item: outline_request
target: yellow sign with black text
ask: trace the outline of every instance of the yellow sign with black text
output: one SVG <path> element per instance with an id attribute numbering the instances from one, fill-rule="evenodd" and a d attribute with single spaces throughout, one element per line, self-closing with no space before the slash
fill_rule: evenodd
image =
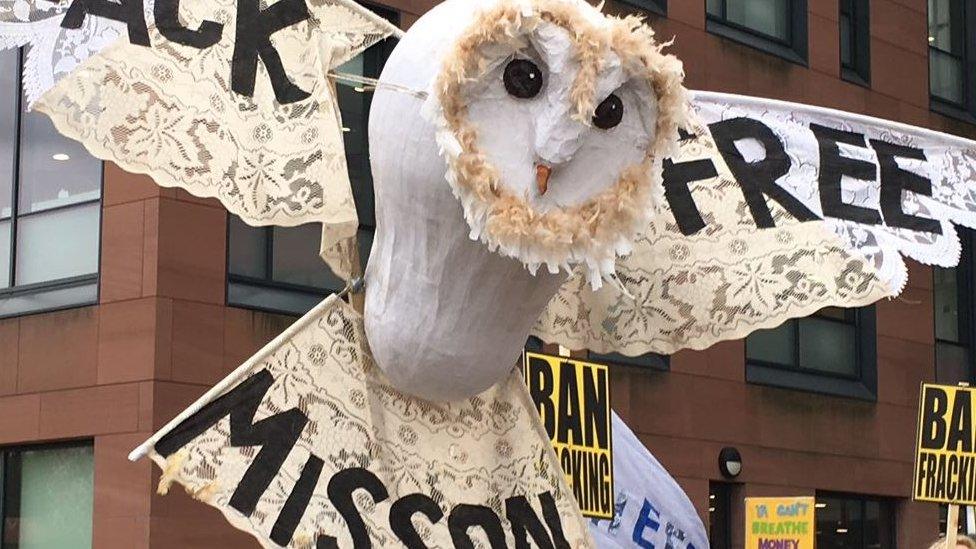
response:
<path id="1" fill-rule="evenodd" d="M 523 363 L 526 382 L 530 394 L 538 410 L 562 468 L 584 516 L 602 519 L 613 519 L 613 476 L 611 411 L 608 366 L 586 362 L 570 358 L 531 352 L 526 352 Z"/>
<path id="2" fill-rule="evenodd" d="M 913 499 L 919 501 L 936 502 L 961 505 L 976 505 L 976 443 L 974 436 L 976 390 L 968 387 L 923 384 L 921 389 L 913 486 Z"/>
<path id="3" fill-rule="evenodd" d="M 783 497 L 781 498 L 745 498 L 746 518 L 746 536 L 745 549 L 813 549 L 815 541 L 815 500 L 811 497 Z"/>

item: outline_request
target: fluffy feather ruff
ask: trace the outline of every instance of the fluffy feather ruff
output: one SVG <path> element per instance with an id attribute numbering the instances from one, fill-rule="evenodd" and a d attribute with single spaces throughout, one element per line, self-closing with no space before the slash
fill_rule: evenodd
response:
<path id="1" fill-rule="evenodd" d="M 616 258 L 630 253 L 633 241 L 648 225 L 652 214 L 663 200 L 662 159 L 671 155 L 677 146 L 678 129 L 686 125 L 689 111 L 687 90 L 683 87 L 683 66 L 675 56 L 662 53 L 667 44 L 657 44 L 653 30 L 636 17 L 603 17 L 604 24 L 597 25 L 582 10 L 594 8 L 575 0 L 504 0 L 479 14 L 448 55 L 436 83 L 426 111 L 438 127 L 437 141 L 448 164 L 447 180 L 461 204 L 473 238 L 487 244 L 492 251 L 521 260 L 533 274 L 544 264 L 549 272 L 570 271 L 573 265 L 583 265 L 594 290 L 614 276 Z M 654 142 L 649 145 L 644 161 L 625 170 L 614 185 L 584 203 L 570 208 L 555 208 L 540 214 L 524 199 L 500 186 L 499 173 L 477 146 L 477 132 L 467 119 L 466 88 L 483 74 L 489 61 L 487 51 L 493 44 L 517 45 L 544 20 L 566 29 L 574 38 L 576 58 L 580 67 L 571 92 L 575 119 L 589 125 L 596 100 L 596 83 L 606 51 L 612 50 L 620 57 L 630 78 L 644 78 L 659 100 Z"/>

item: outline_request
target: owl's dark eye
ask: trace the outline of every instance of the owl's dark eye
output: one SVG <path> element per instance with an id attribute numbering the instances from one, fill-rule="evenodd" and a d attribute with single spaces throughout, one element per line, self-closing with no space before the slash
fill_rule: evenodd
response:
<path id="1" fill-rule="evenodd" d="M 608 130 L 619 125 L 622 120 L 624 107 L 621 99 L 616 94 L 611 94 L 602 102 L 597 106 L 592 120 L 594 125 L 601 129 Z"/>
<path id="2" fill-rule="evenodd" d="M 541 69 L 534 62 L 524 59 L 514 59 L 508 63 L 504 71 L 504 84 L 507 92 L 511 95 L 518 98 L 525 99 L 533 98 L 541 91 L 543 84 L 543 77 Z"/>

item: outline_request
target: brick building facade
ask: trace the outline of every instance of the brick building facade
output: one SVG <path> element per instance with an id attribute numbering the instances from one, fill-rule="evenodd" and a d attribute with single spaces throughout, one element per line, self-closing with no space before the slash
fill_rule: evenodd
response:
<path id="1" fill-rule="evenodd" d="M 147 460 L 129 464 L 127 453 L 290 323 L 294 316 L 266 311 L 293 311 L 325 288 L 303 283 L 280 257 L 287 235 L 239 228 L 218 203 L 164 188 L 105 164 L 100 204 L 100 259 L 95 277 L 98 293 L 87 305 L 56 300 L 7 311 L 0 323 L 0 437 L 5 463 L 26 463 L 22 455 L 65 447 L 89 448 L 92 480 L 91 544 L 99 548 L 253 547 L 257 543 L 228 526 L 217 512 L 176 491 L 165 497 L 154 495 L 158 473 Z M 614 366 L 612 392 L 616 410 L 681 483 L 713 531 L 715 547 L 741 546 L 741 497 L 765 495 L 815 495 L 843 509 L 836 531 L 861 529 L 860 540 L 826 537 L 823 547 L 922 547 L 939 533 L 939 508 L 909 502 L 918 385 L 940 375 L 942 382 L 971 378 L 968 324 L 954 336 L 937 337 L 937 309 L 947 321 L 968 316 L 966 283 L 939 298 L 933 269 L 910 262 L 910 283 L 901 297 L 870 308 L 873 331 L 858 330 L 857 337 L 874 339 L 876 365 L 857 364 L 856 376 L 873 376 L 871 398 L 840 397 L 819 381 L 815 365 L 790 389 L 750 374 L 751 357 L 763 354 L 743 341 L 724 342 L 704 352 L 681 352 L 667 359 L 649 357 Z M 675 37 L 673 51 L 685 61 L 688 88 L 747 94 L 843 109 L 972 137 L 976 134 L 976 68 L 976 1 L 922 0 L 635 0 L 628 4 L 617 0 L 609 11 L 645 11 L 661 37 Z M 383 6 L 405 29 L 433 4 L 428 0 L 397 0 Z M 743 457 L 743 472 L 735 479 L 723 479 L 718 467 L 719 450 L 735 446 Z M 5 464 L 4 501 L 26 501 L 28 473 L 13 478 Z M 3 542 L 14 546 L 29 528 L 5 507 Z M 0 295 L 0 303 L 35 295 L 46 286 L 12 283 Z M 944 4 L 964 14 L 930 26 L 929 8 Z M 350 163 L 355 179 L 365 153 L 350 143 Z M 954 27 L 945 41 L 939 35 L 939 25 L 963 25 L 961 47 Z M 966 268 L 938 275 L 941 282 L 967 279 Z M 937 368 L 953 348 L 961 358 L 951 367 Z M 241 265 L 259 254 L 260 273 Z M 74 279 L 51 286 L 56 291 L 81 283 Z M 363 105 L 351 106 L 352 116 L 365 117 Z M 930 58 L 940 74 L 930 82 Z M 750 12 L 752 3 L 774 6 Z"/>

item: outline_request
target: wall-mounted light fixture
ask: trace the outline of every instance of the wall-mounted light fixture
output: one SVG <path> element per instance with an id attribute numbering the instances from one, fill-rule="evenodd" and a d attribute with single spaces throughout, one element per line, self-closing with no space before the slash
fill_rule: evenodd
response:
<path id="1" fill-rule="evenodd" d="M 719 462 L 719 468 L 723 476 L 730 478 L 735 478 L 742 472 L 742 459 L 738 450 L 733 447 L 726 447 L 721 449 L 718 460 Z"/>

